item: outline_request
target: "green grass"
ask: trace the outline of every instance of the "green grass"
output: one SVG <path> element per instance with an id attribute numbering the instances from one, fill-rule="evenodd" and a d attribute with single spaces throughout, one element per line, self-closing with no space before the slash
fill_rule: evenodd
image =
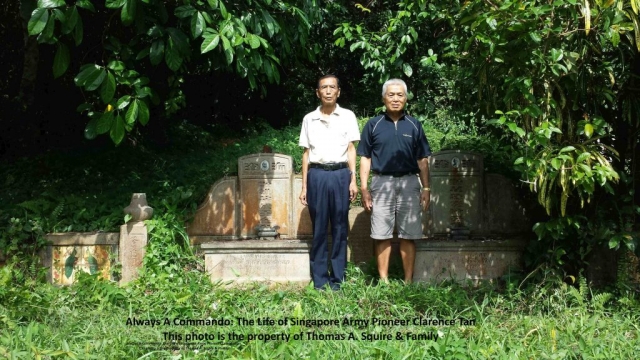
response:
<path id="1" fill-rule="evenodd" d="M 516 290 L 498 293 L 491 285 L 468 289 L 452 283 L 404 285 L 394 280 L 388 285 L 371 285 L 368 276 L 350 265 L 348 280 L 340 292 L 317 291 L 308 286 L 250 284 L 240 288 L 231 288 L 222 283 L 212 284 L 205 275 L 194 269 L 181 273 L 178 278 L 164 274 L 146 274 L 137 282 L 123 289 L 85 275 L 75 286 L 59 288 L 40 284 L 29 290 L 14 288 L 5 291 L 0 311 L 0 355 L 10 358 L 73 358 L 88 359 L 249 358 L 260 359 L 299 358 L 414 359 L 527 359 L 531 358 L 586 359 L 631 359 L 640 352 L 640 311 L 637 300 L 629 298 L 601 301 L 598 296 L 584 295 L 567 285 L 539 286 L 524 292 Z M 459 319 L 474 320 L 476 325 L 456 323 L 450 326 L 421 326 L 410 323 L 417 318 Z M 227 319 L 231 325 L 182 326 L 173 324 L 174 319 L 192 320 Z M 321 326 L 316 324 L 291 324 L 296 319 L 317 320 L 338 320 L 338 325 Z M 160 325 L 126 325 L 129 318 L 160 321 Z M 288 340 L 247 340 L 252 336 L 290 335 Z M 406 339 L 409 334 L 438 335 L 437 341 L 426 339 Z M 312 335 L 344 336 L 344 340 L 313 340 Z M 373 324 L 374 320 L 408 320 L 409 324 Z M 213 336 L 212 340 L 185 341 L 188 336 Z M 345 319 L 371 321 L 365 325 L 346 324 Z M 392 340 L 371 340 L 372 336 L 390 335 Z M 257 325 L 266 318 L 273 320 L 275 324 Z M 248 319 L 254 324 L 238 324 L 238 318 Z M 229 339 L 231 333 L 245 338 Z M 302 339 L 294 340 L 296 334 L 302 334 Z"/>

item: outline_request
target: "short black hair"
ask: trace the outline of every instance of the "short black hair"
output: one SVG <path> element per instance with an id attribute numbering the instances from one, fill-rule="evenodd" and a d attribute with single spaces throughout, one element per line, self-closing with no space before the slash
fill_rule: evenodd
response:
<path id="1" fill-rule="evenodd" d="M 324 75 L 319 78 L 318 79 L 316 89 L 319 89 L 320 83 L 320 81 L 325 79 L 328 78 L 335 78 L 337 82 L 338 86 L 339 89 L 340 87 L 340 81 L 338 77 L 336 75 L 332 74 L 327 74 L 325 75 Z"/>

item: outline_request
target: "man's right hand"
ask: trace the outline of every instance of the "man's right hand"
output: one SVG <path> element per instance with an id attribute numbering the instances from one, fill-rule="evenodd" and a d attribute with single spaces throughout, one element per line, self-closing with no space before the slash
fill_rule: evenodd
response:
<path id="1" fill-rule="evenodd" d="M 366 211 L 371 211 L 372 209 L 372 198 L 370 192 L 366 189 L 361 189 L 363 205 Z"/>
<path id="2" fill-rule="evenodd" d="M 306 206 L 308 205 L 307 200 L 307 196 L 306 192 L 307 192 L 305 188 L 303 188 L 299 197 L 300 200 L 303 205 Z"/>

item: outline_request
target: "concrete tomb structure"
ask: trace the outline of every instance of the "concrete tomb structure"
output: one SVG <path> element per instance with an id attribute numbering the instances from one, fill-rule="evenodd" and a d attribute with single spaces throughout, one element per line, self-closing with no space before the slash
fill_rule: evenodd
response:
<path id="1" fill-rule="evenodd" d="M 238 175 L 218 180 L 211 188 L 187 229 L 192 243 L 204 254 L 206 270 L 214 281 L 232 281 L 239 283 L 250 281 L 308 283 L 310 279 L 309 256 L 312 234 L 312 227 L 308 210 L 298 199 L 302 186 L 301 175 L 294 175 L 292 157 L 280 154 L 260 153 L 241 157 L 238 161 Z M 526 243 L 523 234 L 531 234 L 531 224 L 511 182 L 501 175 L 484 173 L 483 157 L 476 153 L 451 150 L 434 153 L 430 159 L 431 205 L 423 215 L 423 239 L 416 241 L 417 250 L 414 281 L 438 281 L 448 279 L 478 281 L 498 278 L 521 266 L 521 257 Z M 143 262 L 148 235 L 144 220 L 151 218 L 154 210 L 147 205 L 145 194 L 133 194 L 131 203 L 124 211 L 131 217 L 127 224 L 121 226 L 120 233 L 71 233 L 46 235 L 51 244 L 42 253 L 43 264 L 49 268 L 48 277 L 51 282 L 62 285 L 74 283 L 80 270 L 109 280 L 117 258 L 122 266 L 120 282 L 125 283 L 135 279 Z M 349 212 L 348 261 L 360 264 L 374 259 L 373 241 L 370 237 L 370 215 L 361 207 L 352 207 Z"/>
<path id="2" fill-rule="evenodd" d="M 205 268 L 211 275 L 212 281 L 221 281 L 233 280 L 239 282 L 251 281 L 302 282 L 310 282 L 309 255 L 310 242 L 304 238 L 308 232 L 305 228 L 310 226 L 310 221 L 301 223 L 301 207 L 295 205 L 298 201 L 294 185 L 292 157 L 280 154 L 262 153 L 240 157 L 238 163 L 238 176 L 221 179 L 213 185 L 205 200 L 198 210 L 192 223 L 187 227 L 192 243 L 200 246 L 205 258 Z"/>
<path id="3" fill-rule="evenodd" d="M 426 240 L 416 242 L 417 249 L 414 281 L 435 281 L 449 279 L 478 281 L 499 278 L 510 271 L 521 267 L 521 257 L 527 242 L 521 235 L 531 232 L 531 225 L 524 208 L 517 200 L 515 187 L 504 176 L 484 173 L 483 159 L 480 154 L 455 150 L 436 152 L 430 159 L 430 172 L 431 202 L 427 217 L 425 229 Z"/>
<path id="4" fill-rule="evenodd" d="M 52 233 L 45 236 L 49 244 L 40 253 L 41 262 L 47 269 L 47 277 L 50 283 L 61 285 L 71 285 L 76 281 L 79 272 L 84 272 L 104 279 L 117 280 L 122 284 L 129 282 L 137 278 L 139 270 L 142 266 L 148 239 L 147 229 L 144 220 L 151 219 L 154 210 L 147 203 L 145 193 L 134 193 L 130 205 L 124 209 L 125 214 L 132 216 L 127 224 L 122 225 L 119 233 L 96 232 L 92 233 Z M 119 261 L 120 267 L 120 278 L 114 278 L 113 273 L 114 268 Z"/>
<path id="5" fill-rule="evenodd" d="M 71 285 L 76 281 L 79 272 L 85 272 L 106 279 L 111 279 L 112 261 L 112 253 L 117 259 L 119 238 L 117 233 L 56 233 L 44 235 L 49 244 L 40 253 L 41 262 L 47 269 L 47 280 L 51 283 L 58 285 Z"/>
<path id="6" fill-rule="evenodd" d="M 313 234 L 308 209 L 297 200 L 303 183 L 301 177 L 293 175 L 293 163 L 291 157 L 279 154 L 262 153 L 240 157 L 238 164 L 238 176 L 222 178 L 213 185 L 188 228 L 188 232 L 193 245 L 199 246 L 205 257 L 205 265 L 213 280 L 292 282 L 310 282 L 308 249 Z M 499 278 L 512 267 L 518 267 L 525 242 L 515 235 L 531 231 L 523 208 L 516 202 L 515 189 L 507 179 L 499 175 L 484 174 L 483 159 L 480 154 L 458 151 L 444 151 L 431 156 L 430 171 L 432 194 L 430 210 L 424 214 L 424 239 L 417 242 L 415 281 L 431 281 L 447 278 L 477 280 Z M 370 238 L 370 215 L 360 207 L 351 207 L 349 216 L 348 260 L 358 264 L 374 258 L 373 242 Z"/>

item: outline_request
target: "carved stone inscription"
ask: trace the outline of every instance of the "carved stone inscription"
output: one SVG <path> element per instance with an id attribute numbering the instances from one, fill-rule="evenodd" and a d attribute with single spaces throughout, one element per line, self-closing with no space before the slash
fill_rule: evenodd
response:
<path id="1" fill-rule="evenodd" d="M 266 241 L 262 240 L 246 240 L 244 241 L 224 241 L 202 244 L 200 248 L 204 251 L 205 259 L 205 267 L 213 281 L 223 280 L 224 281 L 231 280 L 235 282 L 256 281 L 263 281 L 286 282 L 290 281 L 308 283 L 310 279 L 309 256 L 310 242 L 291 240 Z"/>
<path id="2" fill-rule="evenodd" d="M 460 227 L 465 225 L 463 217 L 464 211 L 464 194 L 461 176 L 457 169 L 458 168 L 453 168 L 450 176 L 449 201 L 450 208 L 449 215 L 449 224 L 456 227 Z"/>
<path id="3" fill-rule="evenodd" d="M 290 177 L 293 173 L 292 166 L 292 160 L 290 156 L 278 154 L 256 154 L 242 157 L 239 160 L 238 166 L 240 178 L 284 178 Z"/>
<path id="4" fill-rule="evenodd" d="M 478 276 L 482 277 L 486 275 L 486 267 L 488 260 L 488 254 L 483 252 L 477 253 L 471 253 L 465 256 L 465 268 L 468 274 L 474 276 Z"/>
<path id="5" fill-rule="evenodd" d="M 444 235 L 448 233 L 448 229 L 464 229 L 472 235 L 479 234 L 482 230 L 482 194 L 483 164 L 482 157 L 477 154 L 453 150 L 435 153 L 430 160 L 430 170 L 431 202 L 427 216 L 426 234 L 431 235 Z"/>
<path id="6" fill-rule="evenodd" d="M 291 225 L 292 211 L 292 199 L 291 190 L 293 179 L 292 160 L 290 156 L 278 154 L 255 154 L 241 157 L 238 164 L 240 185 L 239 190 L 241 203 L 240 234 L 240 238 L 257 238 L 256 227 L 278 227 L 278 233 L 283 238 L 291 238 L 293 229 Z"/>
<path id="7" fill-rule="evenodd" d="M 258 185 L 259 199 L 259 206 L 260 226 L 268 226 L 270 227 L 276 225 L 272 223 L 272 199 L 273 201 L 271 181 L 268 180 Z"/>
<path id="8" fill-rule="evenodd" d="M 239 267 L 258 267 L 269 266 L 273 267 L 282 266 L 286 266 L 292 264 L 292 260 L 284 254 L 242 254 L 238 255 L 233 255 L 234 264 Z"/>
<path id="9" fill-rule="evenodd" d="M 287 173 L 287 165 L 285 162 L 275 161 L 269 163 L 268 160 L 264 160 L 259 163 L 244 163 L 242 169 L 245 174 L 254 173 L 261 174 L 270 170 L 275 173 Z"/>
<path id="10" fill-rule="evenodd" d="M 143 222 L 128 223 L 130 224 L 122 225 L 121 227 L 119 247 L 120 261 L 122 265 L 122 274 L 121 281 L 124 283 L 128 282 L 136 278 L 138 274 L 138 270 L 142 265 L 145 253 L 145 249 L 148 240 L 146 227 Z"/>
<path id="11" fill-rule="evenodd" d="M 240 181 L 241 205 L 242 203 L 241 218 L 241 237 L 256 238 L 256 232 L 255 227 L 260 226 L 279 227 L 278 232 L 282 237 L 289 237 L 292 229 L 290 225 L 291 211 L 291 181 L 287 179 L 245 179 Z"/>

